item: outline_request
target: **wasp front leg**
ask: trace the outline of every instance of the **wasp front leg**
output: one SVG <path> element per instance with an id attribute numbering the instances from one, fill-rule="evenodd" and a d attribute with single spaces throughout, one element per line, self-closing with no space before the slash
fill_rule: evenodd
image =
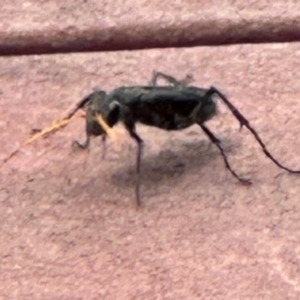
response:
<path id="1" fill-rule="evenodd" d="M 90 141 L 91 137 L 87 132 L 86 137 L 86 141 L 83 143 L 81 143 L 78 141 L 77 140 L 73 141 L 72 145 L 73 147 L 79 149 L 77 148 L 84 150 L 88 149 L 90 145 Z"/>

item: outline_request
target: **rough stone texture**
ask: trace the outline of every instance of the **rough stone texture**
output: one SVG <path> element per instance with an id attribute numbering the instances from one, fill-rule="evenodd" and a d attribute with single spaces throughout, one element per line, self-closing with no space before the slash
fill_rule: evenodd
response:
<path id="1" fill-rule="evenodd" d="M 113 50 L 122 49 L 137 49 L 155 47 L 167 47 L 249 42 L 286 41 L 300 40 L 300 2 L 296 0 L 278 0 L 271 3 L 267 1 L 222 0 L 212 1 L 197 0 L 181 1 L 136 1 L 132 0 L 122 1 L 75 0 L 71 1 L 49 1 L 29 0 L 20 2 L 16 0 L 2 0 L 0 14 L 0 55 L 12 54 L 49 53 L 57 52 Z"/>
<path id="2" fill-rule="evenodd" d="M 134 208 L 134 173 L 136 145 L 127 135 L 121 125 L 116 128 L 118 142 L 111 145 L 106 160 L 102 161 L 100 141 L 94 140 L 90 152 L 74 152 L 71 147 L 72 139 L 84 139 L 83 120 L 76 119 L 65 129 L 26 148 L 0 169 L 0 225 L 0 298 L 5 299 L 261 299 L 300 299 L 300 178 L 280 170 L 267 159 L 246 129 L 239 133 L 238 123 L 220 103 L 220 115 L 207 124 L 223 142 L 235 171 L 253 178 L 254 185 L 250 187 L 241 186 L 225 168 L 219 153 L 197 126 L 181 132 L 168 132 L 140 125 L 137 130 L 147 143 L 143 159 L 142 209 L 137 212 Z M 0 58 L 1 97 L 0 106 L 0 129 L 1 134 L 0 159 L 4 158 L 26 138 L 31 128 L 41 128 L 60 116 L 66 109 L 96 86 L 109 90 L 117 86 L 147 83 L 153 69 L 167 72 L 179 78 L 189 73 L 194 74 L 195 84 L 207 87 L 211 84 L 218 86 L 244 114 L 258 131 L 272 153 L 283 163 L 291 167 L 300 169 L 299 76 L 300 44 L 251 45 L 223 47 L 157 50 L 134 52 L 41 56 Z"/>

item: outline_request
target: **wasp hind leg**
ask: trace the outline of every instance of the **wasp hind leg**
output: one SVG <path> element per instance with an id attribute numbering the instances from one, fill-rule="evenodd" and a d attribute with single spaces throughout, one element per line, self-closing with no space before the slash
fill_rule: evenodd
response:
<path id="1" fill-rule="evenodd" d="M 251 184 L 251 180 L 244 178 L 243 178 L 236 173 L 231 167 L 228 161 L 227 157 L 219 139 L 203 124 L 198 124 L 206 134 L 211 141 L 213 143 L 217 146 L 220 151 L 227 169 L 228 169 L 233 176 L 238 179 L 241 183 L 246 184 Z"/>

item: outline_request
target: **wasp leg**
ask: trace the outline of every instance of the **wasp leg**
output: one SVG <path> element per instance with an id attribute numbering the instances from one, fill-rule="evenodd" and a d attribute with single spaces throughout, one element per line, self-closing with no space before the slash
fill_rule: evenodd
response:
<path id="1" fill-rule="evenodd" d="M 293 173 L 300 174 L 300 170 L 293 170 L 284 166 L 275 159 L 267 149 L 265 145 L 255 130 L 250 124 L 249 122 L 240 112 L 223 94 L 214 87 L 212 87 L 208 90 L 207 95 L 216 94 L 221 98 L 230 110 L 232 113 L 240 123 L 240 129 L 244 126 L 250 131 L 256 140 L 260 145 L 263 151 L 268 158 L 280 168 L 285 170 L 290 173 Z"/>
<path id="2" fill-rule="evenodd" d="M 84 150 L 89 148 L 90 144 L 90 139 L 91 139 L 90 135 L 87 134 L 86 139 L 87 140 L 83 143 L 78 142 L 77 140 L 73 141 L 72 146 L 75 148 L 83 149 Z"/>
<path id="3" fill-rule="evenodd" d="M 176 86 L 181 85 L 181 82 L 176 79 L 173 77 L 169 75 L 165 74 L 161 72 L 153 71 L 153 75 L 151 81 L 150 80 L 150 85 L 155 86 L 157 85 L 157 82 L 159 78 L 162 78 L 174 85 Z"/>
<path id="4" fill-rule="evenodd" d="M 199 125 L 209 138 L 219 149 L 223 158 L 224 161 L 227 169 L 231 172 L 231 174 L 235 177 L 241 182 L 245 184 L 251 184 L 251 181 L 248 179 L 243 178 L 238 175 L 231 167 L 228 161 L 225 153 L 223 148 L 222 148 L 220 140 L 216 137 L 214 135 L 205 125 L 201 124 L 199 124 Z"/>
<path id="5" fill-rule="evenodd" d="M 102 142 L 102 158 L 104 161 L 106 154 L 106 134 L 104 134 L 101 136 Z"/>
<path id="6" fill-rule="evenodd" d="M 141 202 L 140 201 L 140 177 L 141 163 L 141 159 L 143 150 L 144 142 L 139 136 L 136 132 L 135 126 L 134 124 L 130 122 L 126 122 L 125 125 L 130 135 L 137 143 L 138 147 L 136 165 L 136 184 L 135 191 L 136 195 L 137 207 L 139 207 Z"/>

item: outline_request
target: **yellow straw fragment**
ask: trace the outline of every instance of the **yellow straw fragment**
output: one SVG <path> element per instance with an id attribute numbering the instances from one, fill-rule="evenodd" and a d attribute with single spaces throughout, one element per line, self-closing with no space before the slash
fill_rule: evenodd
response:
<path id="1" fill-rule="evenodd" d="M 102 127 L 106 133 L 112 140 L 116 140 L 116 136 L 115 132 L 106 122 L 103 118 L 101 114 L 99 113 L 97 113 L 96 116 L 97 120 Z"/>
<path id="2" fill-rule="evenodd" d="M 24 142 L 22 146 L 24 146 L 33 142 L 45 136 L 46 135 L 58 130 L 59 129 L 65 127 L 70 121 L 70 119 L 64 119 L 60 120 L 55 120 L 51 125 L 47 127 L 35 134 Z"/>
<path id="3" fill-rule="evenodd" d="M 79 117 L 75 115 L 68 119 L 55 120 L 50 126 L 48 126 L 42 130 L 32 136 L 22 143 L 20 147 L 19 147 L 14 151 L 7 157 L 2 161 L 2 164 L 7 162 L 7 161 L 13 157 L 19 152 L 21 148 L 27 145 L 32 143 L 37 140 L 40 139 L 46 135 L 56 131 L 66 126 L 73 118 L 77 117 Z M 80 115 L 81 117 L 83 116 L 81 115 Z"/>

